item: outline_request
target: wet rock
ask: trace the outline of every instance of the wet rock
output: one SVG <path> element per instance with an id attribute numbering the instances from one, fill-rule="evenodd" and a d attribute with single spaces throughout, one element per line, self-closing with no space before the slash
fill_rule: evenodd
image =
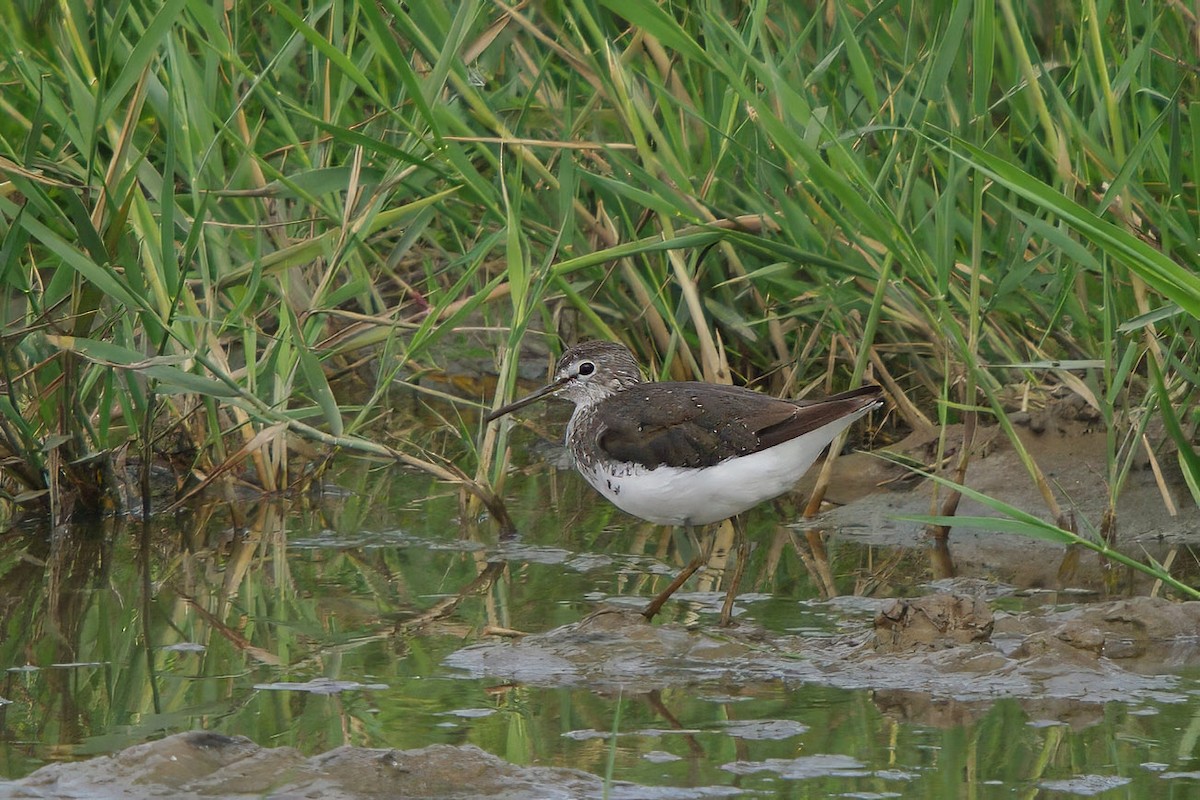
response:
<path id="1" fill-rule="evenodd" d="M 437 745 L 405 751 L 342 747 L 309 759 L 292 748 L 262 748 L 243 738 L 193 731 L 129 748 L 115 755 L 77 763 L 51 764 L 16 782 L 0 782 L 0 795 L 13 798 L 79 798 L 118 797 L 128 800 L 159 798 L 186 800 L 320 797 L 329 800 L 356 800 L 360 798 L 401 797 L 411 800 L 462 800 L 484 797 L 506 800 L 545 800 L 603 796 L 606 782 L 592 774 L 573 769 L 515 766 L 474 746 Z M 614 798 L 682 798 L 726 796 L 734 791 L 727 787 L 701 787 L 678 790 L 616 782 L 608 784 L 607 795 Z"/>
<path id="2" fill-rule="evenodd" d="M 936 594 L 910 600 L 893 600 L 879 612 L 875 619 L 875 649 L 884 652 L 897 652 L 940 649 L 989 640 L 993 625 L 993 616 L 987 605 L 981 598 L 944 594 Z"/>
<path id="3" fill-rule="evenodd" d="M 1071 607 L 1063 610 L 1007 617 L 998 624 L 997 631 L 1011 637 L 1021 637 L 1022 643 L 1011 653 L 1016 658 L 1026 658 L 1044 654 L 1060 646 L 1088 654 L 1089 658 L 1101 657 L 1126 662 L 1132 668 L 1147 671 L 1174 669 L 1200 662 L 1200 602 L 1175 603 L 1159 598 L 1139 597 L 1124 600 Z M 1060 655 L 1074 661 L 1075 657 L 1063 649 Z"/>
<path id="4" fill-rule="evenodd" d="M 1105 639 L 1103 632 L 1097 628 L 1084 622 L 1074 621 L 1060 626 L 1053 631 L 1053 635 L 1059 640 L 1076 649 L 1097 656 L 1103 652 Z"/>
<path id="5" fill-rule="evenodd" d="M 1131 668 L 1140 669 L 1176 668 L 1200 661 L 1200 602 L 1175 603 L 1160 598 L 1138 597 L 1115 602 L 1086 607 L 1081 610 L 1081 616 L 1103 632 L 1104 642 L 1102 652 L 1105 657 L 1131 662 Z"/>
<path id="6" fill-rule="evenodd" d="M 164 797 L 183 798 L 198 797 L 201 792 L 219 796 L 223 782 L 215 776 L 227 775 L 241 782 L 235 794 L 241 795 L 261 793 L 277 781 L 280 776 L 299 768 L 304 760 L 298 751 L 287 747 L 265 750 L 244 737 L 231 737 L 205 732 L 192 732 L 129 748 L 113 756 L 79 763 L 62 763 L 47 765 L 11 786 L 20 788 L 10 796 L 75 798 L 96 797 Z"/>
<path id="7" fill-rule="evenodd" d="M 1055 630 L 1038 631 L 1026 637 L 1012 653 L 1012 657 L 1024 662 L 1031 668 L 1045 667 L 1058 671 L 1070 666 L 1078 668 L 1090 668 L 1099 657 L 1103 642 L 1101 632 L 1082 626 L 1063 627 Z"/>
<path id="8" fill-rule="evenodd" d="M 1115 634 L 1155 641 L 1163 641 L 1179 637 L 1200 638 L 1200 602 L 1174 603 L 1160 598 L 1138 597 L 1124 600 L 1093 610 L 1098 612 L 1107 628 Z"/>

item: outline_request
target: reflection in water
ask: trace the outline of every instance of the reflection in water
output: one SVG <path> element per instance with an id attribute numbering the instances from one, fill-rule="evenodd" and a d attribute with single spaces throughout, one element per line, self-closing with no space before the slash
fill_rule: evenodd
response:
<path id="1" fill-rule="evenodd" d="M 838 596 L 839 592 L 830 567 L 828 555 L 825 546 L 825 532 L 812 528 L 806 528 L 803 535 L 804 543 L 799 542 L 794 533 L 791 537 L 792 545 L 808 573 L 810 581 L 817 587 L 820 597 L 824 599 Z"/>
<path id="2" fill-rule="evenodd" d="M 485 562 L 478 575 L 466 585 L 449 596 L 439 600 L 426 610 L 403 622 L 399 630 L 406 634 L 415 634 L 434 622 L 447 618 L 456 610 L 465 598 L 471 595 L 488 593 L 494 584 L 503 574 L 507 566 L 507 562 L 502 560 L 490 560 Z M 508 629 L 495 622 L 489 624 L 487 630 L 494 632 Z M 495 603 L 488 603 L 489 616 L 493 617 L 497 616 Z"/>
<path id="3" fill-rule="evenodd" d="M 608 603 L 639 609 L 693 553 L 685 536 L 621 516 L 570 475 L 552 495 L 538 476 L 512 481 L 513 517 L 525 525 L 517 542 L 501 543 L 492 527 L 462 518 L 457 492 L 425 477 L 351 468 L 338 477 L 347 490 L 315 504 L 204 505 L 144 524 L 118 519 L 52 532 L 8 532 L 0 542 L 0 776 L 20 776 L 49 761 L 105 753 L 173 732 L 200 729 L 247 736 L 263 745 L 292 745 L 311 755 L 343 745 L 410 749 L 434 743 L 472 744 L 521 764 L 572 766 L 624 780 L 668 786 L 736 786 L 770 797 L 800 779 L 811 796 L 859 793 L 957 797 L 964 776 L 1012 790 L 1041 780 L 1118 770 L 1146 797 L 1163 779 L 1136 765 L 1162 762 L 1178 773 L 1191 769 L 1199 700 L 1181 691 L 1176 704 L 1147 700 L 1031 706 L 979 699 L 948 705 L 940 695 L 845 680 L 828 664 L 797 654 L 773 672 L 771 642 L 713 637 L 705 652 L 721 669 L 700 669 L 688 652 L 700 640 L 679 622 L 712 632 L 729 566 L 731 537 L 717 540 L 710 563 L 663 612 L 665 626 L 646 626 L 669 645 L 665 662 L 698 668 L 685 683 L 672 682 L 647 645 L 632 648 L 617 683 L 556 681 L 553 658 L 519 663 L 511 677 L 474 677 L 446 665 L 446 659 L 476 641 L 494 642 L 497 655 L 519 657 L 523 632 L 541 633 L 577 622 Z M 867 631 L 879 603 L 851 595 L 887 596 L 915 592 L 932 574 L 923 552 L 856 544 L 832 531 L 796 532 L 765 508 L 749 516 L 750 552 L 739 606 L 742 637 L 761 625 L 835 656 L 843 634 Z M 817 757 L 857 759 L 864 768 L 808 775 Z M 337 686 L 335 693 L 288 689 Z M 1072 723 L 1042 726 L 1043 716 Z"/>
<path id="4" fill-rule="evenodd" d="M 937 580 L 956 577 L 957 574 L 950 551 L 949 537 L 935 537 L 930 540 L 929 552 L 932 577 Z"/>
<path id="5" fill-rule="evenodd" d="M 96 633 L 86 625 L 91 596 L 107 582 L 112 564 L 112 524 L 96 526 L 64 525 L 55 529 L 47 539 L 34 533 L 19 537 L 28 547 L 4 558 L 4 563 L 12 563 L 13 569 L 1 576 L 5 587 L 4 614 L 4 644 L 0 646 L 4 666 L 79 665 L 77 669 L 66 667 L 47 670 L 39 677 L 45 688 L 32 724 L 46 730 L 59 741 L 73 741 L 87 733 L 87 694 L 76 691 L 76 682 L 82 675 L 94 681 L 97 672 L 92 662 L 105 662 L 94 654 L 86 641 Z M 7 685 L 2 696 L 9 697 Z"/>

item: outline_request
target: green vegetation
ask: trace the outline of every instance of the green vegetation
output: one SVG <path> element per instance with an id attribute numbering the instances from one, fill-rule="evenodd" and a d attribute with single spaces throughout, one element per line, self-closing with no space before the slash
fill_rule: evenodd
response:
<path id="1" fill-rule="evenodd" d="M 957 2 L 738 3 L 569 0 L 563 3 L 216 2 L 128 0 L 102 4 L 16 0 L 0 9 L 0 369 L 0 474 L 6 506 L 42 504 L 55 516 L 113 505 L 125 466 L 165 464 L 207 482 L 238 469 L 269 493 L 296 486 L 315 472 L 295 468 L 298 441 L 398 458 L 464 484 L 485 501 L 504 470 L 504 433 L 479 431 L 470 402 L 438 397 L 451 430 L 481 447 L 451 464 L 372 425 L 388 412 L 391 387 L 446 366 L 445 338 L 461 329 L 491 331 L 501 394 L 511 393 L 520 342 L 560 331 L 625 339 L 660 375 L 743 378 L 796 394 L 870 378 L 887 386 L 901 424 L 913 428 L 986 414 L 1012 430 L 1013 396 L 1043 397 L 1060 385 L 1086 399 L 1110 434 L 1108 483 L 1114 499 L 1151 425 L 1167 434 L 1157 460 L 1178 462 L 1200 500 L 1196 345 L 1200 313 L 1200 84 L 1192 13 L 1180 4 Z M 959 477 L 972 449 L 960 443 Z"/>

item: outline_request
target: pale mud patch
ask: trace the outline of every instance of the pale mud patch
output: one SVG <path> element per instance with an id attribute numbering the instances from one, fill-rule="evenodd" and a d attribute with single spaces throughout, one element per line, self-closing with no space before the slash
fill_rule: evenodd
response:
<path id="1" fill-rule="evenodd" d="M 971 527 L 951 528 L 945 552 L 935 555 L 922 523 L 903 518 L 933 514 L 949 491 L 881 457 L 854 452 L 837 459 L 828 497 L 833 507 L 803 527 L 824 531 L 842 540 L 866 545 L 930 551 L 936 576 L 972 576 L 1008 584 L 1019 589 L 1081 590 L 1104 593 L 1117 589 L 1146 594 L 1152 584 L 1149 578 L 1101 563 L 1093 554 L 1067 554 L 1060 544 Z M 1200 545 L 1200 512 L 1192 498 L 1170 447 L 1159 447 L 1156 457 L 1160 481 L 1144 448 L 1131 457 L 1132 466 L 1115 500 L 1114 546 L 1138 559 L 1177 557 L 1176 574 L 1186 580 L 1199 572 L 1190 548 Z M 1089 418 L 1076 419 L 1069 403 L 1055 403 L 1016 429 L 1023 445 L 1042 471 L 1061 511 L 1081 536 L 1096 535 L 1108 508 L 1110 495 L 1106 435 Z M 1043 497 L 1009 441 L 996 427 L 977 431 L 965 484 L 985 495 L 1049 522 L 1055 522 Z M 937 462 L 937 432 L 916 433 L 886 449 L 919 465 L 929 466 Z M 945 439 L 943 475 L 951 475 L 961 441 L 962 426 L 949 426 Z M 965 497 L 956 511 L 962 517 L 1002 518 L 1001 512 Z M 803 495 L 815 476 L 810 473 L 798 487 Z"/>
<path id="2" fill-rule="evenodd" d="M 710 696 L 736 697 L 768 685 L 870 688 L 875 706 L 892 718 L 933 726 L 957 726 L 979 719 L 998 698 L 1016 698 L 1033 724 L 1084 726 L 1100 721 L 1110 700 L 1134 705 L 1183 701 L 1173 671 L 1200 663 L 1200 603 L 1176 603 L 1146 598 L 1010 613 L 993 611 L 981 597 L 941 592 L 909 600 L 860 603 L 830 602 L 830 612 L 845 618 L 847 633 L 820 637 L 769 632 L 747 623 L 727 631 L 649 624 L 636 612 L 613 608 L 539 635 L 473 644 L 451 654 L 444 665 L 464 675 L 539 686 L 588 687 L 596 691 L 628 694 L 685 686 Z M 288 798 L 354 799 L 385 796 L 447 800 L 481 797 L 509 799 L 597 797 L 662 799 L 734 796 L 741 791 L 732 786 L 654 787 L 616 781 L 607 787 L 599 776 L 572 769 L 517 766 L 473 746 L 437 745 L 406 751 L 344 747 L 310 758 L 291 748 L 263 748 L 243 738 L 196 732 L 176 735 L 89 761 L 48 765 L 19 781 L 0 785 L 0 796 L 15 798 Z M 871 775 L 899 789 L 913 777 L 900 770 L 878 770 L 844 754 L 806 754 L 792 759 L 732 760 L 720 768 L 737 776 L 769 771 L 787 780 Z M 724 731 L 734 738 L 787 740 L 805 733 L 804 724 L 784 719 L 731 720 Z M 577 731 L 576 736 L 612 737 L 612 731 Z"/>
<path id="3" fill-rule="evenodd" d="M 450 655 L 445 665 L 472 677 L 559 687 L 588 686 L 600 691 L 640 692 L 691 685 L 737 692 L 755 684 L 774 682 L 876 690 L 882 706 L 896 705 L 900 695 L 924 696 L 931 705 L 951 701 L 978 705 L 980 712 L 998 698 L 1017 698 L 1033 719 L 1054 718 L 1062 702 L 1100 705 L 1107 702 L 1181 701 L 1173 671 L 1200 663 L 1200 602 L 1179 604 L 1144 598 L 995 616 L 983 600 L 960 595 L 937 594 L 911 600 L 881 602 L 873 619 L 860 615 L 858 631 L 821 638 L 769 632 L 746 624 L 727 631 L 647 624 L 637 612 L 604 609 L 581 621 L 515 641 L 475 643 Z M 925 721 L 944 725 L 944 710 Z"/>
<path id="4" fill-rule="evenodd" d="M 309 759 L 290 747 L 264 748 L 245 738 L 192 731 L 128 748 L 118 753 L 77 763 L 49 765 L 16 782 L 0 782 L 0 794 L 3 798 L 148 800 L 154 798 L 197 800 L 253 798 L 347 800 L 385 797 L 412 800 L 471 800 L 484 797 L 505 800 L 564 800 L 605 795 L 604 781 L 594 775 L 573 769 L 515 766 L 472 745 L 436 745 L 405 751 L 341 747 Z M 687 800 L 691 798 L 726 797 L 741 793 L 730 787 L 701 787 L 682 789 L 643 786 L 617 781 L 607 786 L 607 796 L 619 800 Z"/>

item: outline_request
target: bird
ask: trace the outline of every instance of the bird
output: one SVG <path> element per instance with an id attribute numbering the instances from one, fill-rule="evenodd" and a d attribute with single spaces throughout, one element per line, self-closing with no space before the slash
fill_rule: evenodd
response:
<path id="1" fill-rule="evenodd" d="M 489 423 L 551 395 L 575 403 L 564 438 L 575 467 L 587 483 L 624 512 L 656 524 L 684 527 L 692 537 L 693 528 L 732 518 L 740 536 L 740 514 L 791 489 L 834 438 L 858 419 L 884 405 L 880 386 L 868 385 L 819 400 L 782 400 L 746 388 L 703 382 L 645 382 L 637 361 L 626 345 L 605 340 L 589 340 L 568 348 L 558 361 L 549 384 L 490 413 L 486 419 Z M 707 554 L 698 555 L 641 613 L 648 621 L 656 615 L 673 592 L 709 559 Z M 740 548 L 736 572 L 730 583 L 721 615 L 721 625 L 728 625 L 744 557 Z"/>

